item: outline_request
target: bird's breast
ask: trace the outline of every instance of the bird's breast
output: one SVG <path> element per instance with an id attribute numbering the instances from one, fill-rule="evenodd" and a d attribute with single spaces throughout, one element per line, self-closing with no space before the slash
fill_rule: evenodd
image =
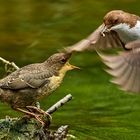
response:
<path id="1" fill-rule="evenodd" d="M 47 96 L 57 88 L 59 87 L 63 79 L 64 75 L 60 75 L 56 76 L 55 75 L 49 78 L 48 79 L 48 83 L 45 83 L 47 84 L 42 87 L 38 89 L 38 93 L 39 97 L 40 98 L 45 95 L 46 96 Z"/>
<path id="2" fill-rule="evenodd" d="M 57 88 L 58 88 L 63 80 L 63 79 L 65 75 L 65 74 L 68 70 L 66 66 L 62 67 L 60 71 L 59 70 L 58 75 L 54 75 L 48 78 L 48 82 L 42 87 L 38 89 L 39 98 L 42 96 L 46 95 L 46 96 L 50 94 L 52 92 Z"/>
<path id="3" fill-rule="evenodd" d="M 49 78 L 49 82 L 50 81 L 48 85 L 51 90 L 52 91 L 56 89 L 58 86 L 59 88 L 59 86 L 61 83 L 63 79 L 63 76 L 59 75 L 60 76 L 53 76 Z"/>
<path id="4" fill-rule="evenodd" d="M 127 24 L 126 23 L 122 23 L 111 28 L 111 29 L 116 31 L 118 34 L 121 40 L 125 43 L 126 43 L 136 40 L 140 39 L 140 21 L 137 21 L 136 25 L 132 27 L 131 27 Z"/>

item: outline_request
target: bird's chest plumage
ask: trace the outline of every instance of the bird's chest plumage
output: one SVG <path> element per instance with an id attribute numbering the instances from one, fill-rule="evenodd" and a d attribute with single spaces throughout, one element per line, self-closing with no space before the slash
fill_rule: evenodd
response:
<path id="1" fill-rule="evenodd" d="M 126 23 L 122 23 L 113 27 L 112 26 L 112 30 L 115 30 L 118 34 L 121 40 L 125 43 L 126 43 L 136 40 L 140 39 L 140 21 L 137 21 L 136 25 L 132 27 L 131 27 L 127 24 Z"/>
<path id="2" fill-rule="evenodd" d="M 63 75 L 58 75 L 60 76 L 53 76 L 49 78 L 49 82 L 50 81 L 48 85 L 48 86 L 51 91 L 49 92 L 54 91 L 58 86 L 59 88 L 59 84 L 60 86 L 62 79 L 63 81 Z"/>
<path id="3" fill-rule="evenodd" d="M 45 85 L 39 89 L 38 90 L 39 97 L 38 95 L 39 99 L 40 98 L 45 95 L 48 95 L 52 92 L 57 88 L 58 88 L 63 80 L 63 78 L 65 74 L 63 73 L 62 73 L 57 76 L 55 75 L 49 78 L 48 79 L 48 83 L 45 84 L 47 85 Z"/>

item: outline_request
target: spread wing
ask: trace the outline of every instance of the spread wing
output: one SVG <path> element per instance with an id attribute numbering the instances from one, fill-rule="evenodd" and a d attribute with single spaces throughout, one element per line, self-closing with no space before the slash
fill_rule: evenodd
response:
<path id="1" fill-rule="evenodd" d="M 66 48 L 66 50 L 71 52 L 72 51 L 78 51 L 78 52 L 86 50 L 90 50 L 110 48 L 123 48 L 124 46 L 124 44 L 120 39 L 118 35 L 115 31 L 105 32 L 103 36 L 102 31 L 105 25 L 103 24 L 101 25 L 89 36 L 85 39 L 82 40 L 76 44 L 72 46 Z"/>
<path id="2" fill-rule="evenodd" d="M 136 40 L 138 41 L 134 41 L 126 45 L 126 47 L 130 48 L 134 48 L 133 49 L 127 52 L 119 53 L 121 54 L 113 56 L 107 55 L 99 54 L 103 61 L 110 69 L 107 70 L 107 72 L 113 76 L 114 76 L 114 79 L 111 81 L 114 83 L 120 85 L 121 89 L 125 90 L 126 91 L 130 91 L 136 93 L 140 93 L 140 40 Z M 138 46 L 139 43 L 139 48 Z"/>
<path id="3" fill-rule="evenodd" d="M 14 90 L 18 89 L 31 88 L 37 88 L 44 84 L 48 82 L 48 78 L 53 74 L 51 73 L 45 69 L 43 70 L 42 66 L 39 65 L 41 64 L 30 64 L 32 65 L 28 65 L 12 73 L 6 77 L 4 79 L 0 80 L 0 88 L 11 89 L 16 89 Z"/>

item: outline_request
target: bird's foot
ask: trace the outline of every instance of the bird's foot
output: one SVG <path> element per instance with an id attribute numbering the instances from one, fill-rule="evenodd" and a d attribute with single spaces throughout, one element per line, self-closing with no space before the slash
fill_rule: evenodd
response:
<path id="1" fill-rule="evenodd" d="M 41 109 L 34 106 L 26 106 L 26 108 L 32 111 L 34 111 L 38 113 L 39 114 L 43 114 L 41 115 L 47 116 L 47 118 L 51 121 L 52 120 L 52 116 L 48 113 Z"/>
<path id="2" fill-rule="evenodd" d="M 50 114 L 39 108 L 34 106 L 26 106 L 26 107 L 30 112 L 34 112 L 38 114 L 43 115 L 42 119 L 46 122 L 47 122 L 47 125 L 50 125 L 52 118 L 52 116 Z M 47 117 L 47 121 L 46 119 Z M 45 124 L 46 124 L 46 123 L 45 122 Z"/>
<path id="3" fill-rule="evenodd" d="M 42 126 L 46 126 L 47 128 L 48 124 L 50 124 L 50 120 L 48 118 L 48 122 L 49 122 L 47 125 L 46 123 L 43 119 L 42 121 L 42 117 L 41 114 L 43 114 L 38 112 L 37 114 L 32 112 L 33 111 L 27 111 L 23 109 L 19 108 L 16 108 L 16 110 L 21 112 L 29 116 L 30 117 L 34 118 L 40 123 L 41 123 Z M 45 112 L 45 111 L 44 110 L 44 112 Z"/>

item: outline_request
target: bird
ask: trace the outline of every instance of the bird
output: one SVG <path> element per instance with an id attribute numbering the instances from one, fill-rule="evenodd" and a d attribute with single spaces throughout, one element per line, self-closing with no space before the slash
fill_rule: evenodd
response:
<path id="1" fill-rule="evenodd" d="M 103 23 L 92 33 L 86 38 L 75 44 L 71 46 L 66 48 L 67 52 L 75 52 L 73 51 L 79 52 L 87 50 L 94 50 L 98 53 L 102 60 L 108 67 L 106 71 L 114 77 L 111 81 L 112 82 L 118 85 L 119 85 L 120 89 L 136 94 L 140 93 L 140 77 L 139 79 L 140 73 L 140 17 L 134 14 L 129 13 L 122 10 L 113 10 L 111 11 L 110 11 L 105 15 L 103 19 Z M 106 49 L 110 49 L 108 48 L 122 48 L 123 50 L 116 55 L 109 55 L 101 53 L 100 50 Z"/>
<path id="2" fill-rule="evenodd" d="M 42 63 L 36 63 L 27 65 L 17 70 L 0 80 L 0 101 L 8 103 L 14 110 L 22 112 L 27 115 L 32 117 L 39 121 L 43 126 L 45 124 L 44 123 L 40 116 L 40 114 L 48 115 L 46 112 L 34 106 L 35 102 L 36 102 L 41 98 L 45 96 L 49 96 L 55 89 L 59 87 L 67 71 L 77 68 L 78 69 L 80 68 L 70 64 L 69 61 L 70 58 L 72 53 L 65 53 L 60 52 L 52 55 L 45 61 Z M 36 112 L 38 113 L 33 113 Z"/>

